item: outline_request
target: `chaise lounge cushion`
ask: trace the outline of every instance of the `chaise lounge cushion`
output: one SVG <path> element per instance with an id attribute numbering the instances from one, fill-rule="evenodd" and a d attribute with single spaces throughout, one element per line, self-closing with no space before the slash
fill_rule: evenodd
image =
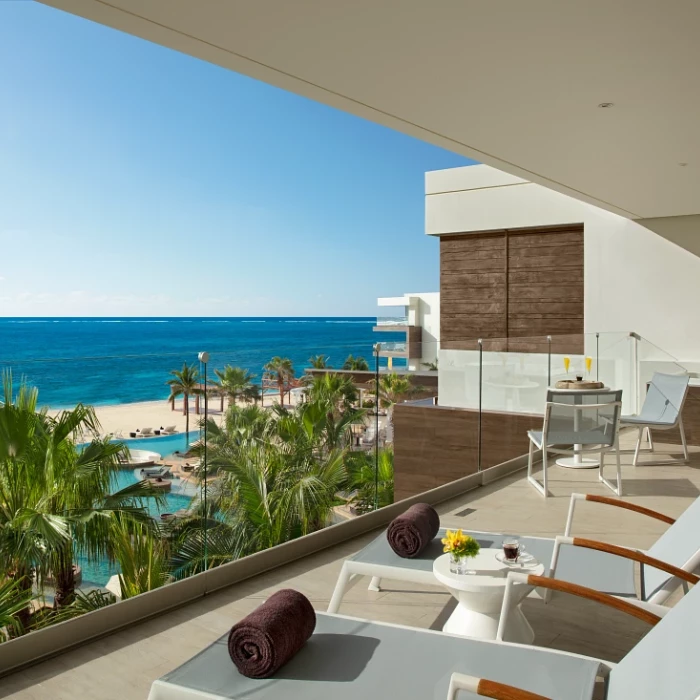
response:
<path id="1" fill-rule="evenodd" d="M 561 551 L 557 568 L 557 578 L 594 588 L 598 590 L 620 596 L 634 597 L 636 593 L 634 578 L 634 565 L 631 561 L 602 552 L 565 546 Z M 443 553 L 440 539 L 444 537 L 445 529 L 440 529 L 435 539 L 418 557 L 411 559 L 401 558 L 392 551 L 383 534 L 377 537 L 359 552 L 352 556 L 350 560 L 378 566 L 415 571 L 432 572 L 434 560 Z M 518 536 L 525 549 L 546 567 L 544 575 L 548 575 L 554 546 L 554 539 Z M 473 531 L 464 532 L 477 539 L 482 548 L 501 548 L 504 538 L 513 535 Z M 401 581 L 400 571 L 397 571 L 397 579 Z"/>
<path id="2" fill-rule="evenodd" d="M 468 639 L 431 631 L 417 630 L 318 613 L 316 632 L 301 651 L 272 678 L 264 680 L 247 678 L 239 674 L 228 656 L 225 636 L 189 661 L 153 684 L 148 700 L 214 700 L 219 698 L 229 700 L 348 700 L 390 698 L 405 700 L 445 700 L 452 672 L 471 674 L 510 684 L 558 700 L 590 700 L 599 666 L 595 661 L 541 649 Z"/>

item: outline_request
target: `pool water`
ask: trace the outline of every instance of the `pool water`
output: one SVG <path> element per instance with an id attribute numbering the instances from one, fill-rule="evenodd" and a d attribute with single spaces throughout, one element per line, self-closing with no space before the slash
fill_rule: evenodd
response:
<path id="1" fill-rule="evenodd" d="M 175 512 L 179 510 L 188 508 L 193 497 L 197 492 L 197 487 L 176 479 L 172 479 L 172 490 L 165 495 L 166 503 L 164 507 L 159 508 L 157 503 L 146 501 L 145 505 L 150 515 L 158 520 L 162 512 Z M 128 440 L 121 440 L 131 448 L 138 449 L 144 449 L 158 452 L 164 457 L 171 455 L 176 451 L 185 452 L 187 445 L 187 440 L 184 433 L 172 435 Z M 118 565 L 105 560 L 89 562 L 83 557 L 77 557 L 78 564 L 82 567 L 83 578 L 81 588 L 104 587 L 112 576 L 120 572 Z M 139 481 L 134 470 L 130 468 L 121 470 L 116 474 L 115 492 Z M 197 438 L 198 432 L 190 432 L 190 442 Z"/>

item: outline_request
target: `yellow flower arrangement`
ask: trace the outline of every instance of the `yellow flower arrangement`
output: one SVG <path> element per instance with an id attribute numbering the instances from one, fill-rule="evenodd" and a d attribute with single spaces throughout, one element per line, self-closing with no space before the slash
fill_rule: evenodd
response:
<path id="1" fill-rule="evenodd" d="M 441 541 L 444 546 L 442 550 L 446 553 L 450 553 L 457 559 L 476 556 L 480 550 L 480 546 L 476 539 L 469 535 L 465 535 L 461 529 L 455 531 L 447 530 L 446 535 Z"/>

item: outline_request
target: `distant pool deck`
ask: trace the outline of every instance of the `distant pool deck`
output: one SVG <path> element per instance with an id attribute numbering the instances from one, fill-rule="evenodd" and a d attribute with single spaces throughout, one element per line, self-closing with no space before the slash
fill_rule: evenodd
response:
<path id="1" fill-rule="evenodd" d="M 166 458 L 178 452 L 183 453 L 187 452 L 188 446 L 187 435 L 183 432 L 173 434 L 139 438 L 115 438 L 132 449 L 146 450 L 159 453 L 161 457 Z M 195 442 L 199 437 L 199 430 L 194 430 L 189 432 L 189 442 Z"/>

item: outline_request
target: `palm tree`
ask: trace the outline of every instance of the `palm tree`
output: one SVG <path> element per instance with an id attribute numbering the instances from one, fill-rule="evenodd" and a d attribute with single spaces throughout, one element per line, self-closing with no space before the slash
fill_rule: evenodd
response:
<path id="1" fill-rule="evenodd" d="M 209 424 L 209 464 L 217 468 L 217 479 L 210 483 L 209 511 L 207 515 L 207 563 L 209 567 L 276 545 L 326 526 L 330 521 L 338 492 L 343 490 L 347 482 L 346 458 L 349 452 L 345 446 L 350 424 L 363 415 L 362 411 L 349 410 L 336 418 L 330 400 L 319 398 L 291 409 L 275 406 L 271 412 L 255 407 L 230 407 L 222 425 Z M 176 575 L 203 570 L 204 528 L 194 520 L 178 540 L 173 561 Z"/>
<path id="2" fill-rule="evenodd" d="M 351 353 L 346 359 L 344 363 L 342 368 L 343 370 L 360 371 L 369 371 L 369 366 L 366 360 L 362 356 L 354 357 Z"/>
<path id="3" fill-rule="evenodd" d="M 378 392 L 380 405 L 387 409 L 388 421 L 392 422 L 393 409 L 396 403 L 419 391 L 422 388 L 414 386 L 406 376 L 395 373 L 388 373 L 381 376 L 379 380 L 379 385 Z M 377 391 L 376 380 L 372 379 L 368 383 L 376 394 Z"/>
<path id="4" fill-rule="evenodd" d="M 34 578 L 40 589 L 50 572 L 55 580 L 55 603 L 58 608 L 70 604 L 75 593 L 74 558 L 77 552 L 92 558 L 103 556 L 109 549 L 109 529 L 114 518 L 149 520 L 148 514 L 138 504 L 140 496 L 149 495 L 150 489 L 138 483 L 110 496 L 118 455 L 124 445 L 95 440 L 80 451 L 76 448 L 74 437 L 84 431 L 99 433 L 100 427 L 91 408 L 79 405 L 54 417 L 48 416 L 45 409 L 37 412 L 38 391 L 22 383 L 14 396 L 11 372 L 3 375 L 4 395 L 0 407 L 0 580 L 9 579 L 18 585 L 21 600 L 31 590 Z M 30 609 L 27 605 L 17 615 L 24 629 L 29 629 Z"/>
<path id="5" fill-rule="evenodd" d="M 309 363 L 312 368 L 319 369 L 327 369 L 331 367 L 329 363 L 329 356 L 319 355 L 314 355 L 309 358 Z"/>
<path id="6" fill-rule="evenodd" d="M 374 453 L 354 452 L 348 462 L 348 491 L 354 492 L 350 501 L 361 514 L 373 510 L 376 503 L 379 508 L 392 504 L 394 500 L 394 483 L 393 450 L 390 446 L 379 451 L 378 472 L 375 463 L 375 457 Z M 377 491 L 375 501 L 375 486 Z"/>
<path id="7" fill-rule="evenodd" d="M 235 404 L 237 399 L 246 397 L 254 386 L 252 380 L 256 377 L 243 368 L 226 365 L 223 370 L 213 370 L 220 381 L 214 383 L 222 393 L 228 397 L 229 405 Z"/>
<path id="8" fill-rule="evenodd" d="M 5 641 L 11 637 L 21 636 L 25 630 L 20 618 L 21 614 L 28 609 L 33 597 L 32 590 L 23 588 L 20 582 L 10 579 L 0 584 L 0 642 Z"/>
<path id="9" fill-rule="evenodd" d="M 121 522 L 114 527 L 112 533 L 112 541 L 113 555 L 120 568 L 119 580 L 123 599 L 129 598 L 162 586 L 172 580 L 172 575 L 167 541 L 160 534 L 154 526 Z"/>
<path id="10" fill-rule="evenodd" d="M 306 392 L 310 402 L 327 401 L 332 405 L 336 416 L 341 412 L 349 410 L 357 400 L 357 391 L 353 382 L 350 377 L 332 373 L 326 373 L 319 376 L 311 377 L 306 386 Z"/>
<path id="11" fill-rule="evenodd" d="M 284 358 L 279 356 L 275 356 L 263 367 L 270 378 L 276 380 L 278 386 L 280 398 L 280 405 L 283 405 L 284 393 L 289 384 L 294 377 L 294 370 L 292 362 L 289 358 Z"/>
<path id="12" fill-rule="evenodd" d="M 194 363 L 189 366 L 185 361 L 181 370 L 174 370 L 169 373 L 174 377 L 166 382 L 170 387 L 170 395 L 168 400 L 174 405 L 175 398 L 183 395 L 183 413 L 186 418 L 186 439 L 189 444 L 189 397 L 202 393 L 199 381 L 199 371 Z"/>

